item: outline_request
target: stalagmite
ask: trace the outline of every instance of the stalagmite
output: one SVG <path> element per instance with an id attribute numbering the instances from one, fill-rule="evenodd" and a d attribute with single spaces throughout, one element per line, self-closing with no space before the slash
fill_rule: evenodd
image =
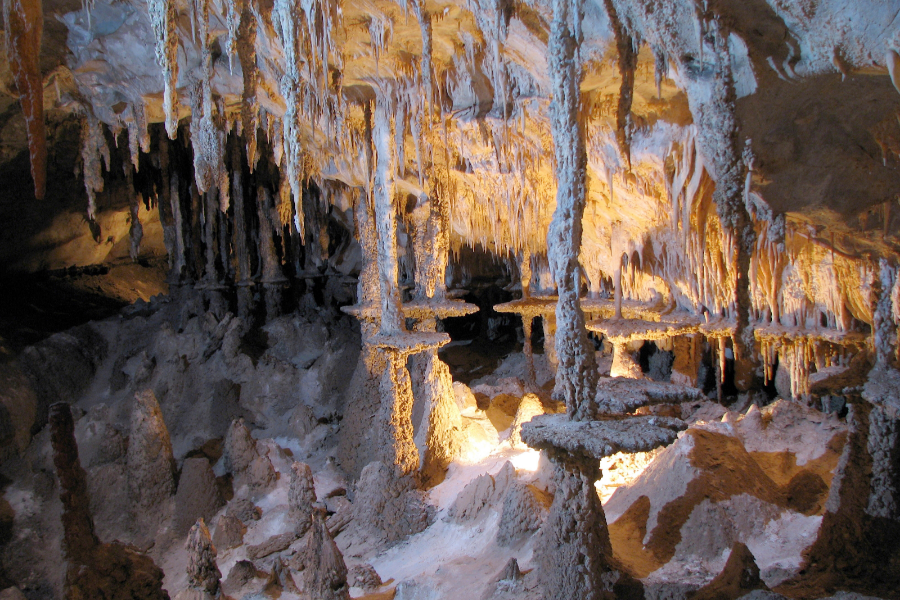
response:
<path id="1" fill-rule="evenodd" d="M 68 403 L 58 403 L 51 407 L 50 416 L 51 440 L 54 464 L 60 485 L 60 499 L 63 505 L 63 541 L 67 562 L 64 589 L 67 598 L 99 598 L 128 597 L 137 600 L 168 600 L 169 596 L 162 587 L 163 573 L 150 558 L 121 543 L 101 544 L 94 532 L 94 525 L 90 514 L 86 475 L 80 463 L 71 409 Z"/>
<path id="2" fill-rule="evenodd" d="M 558 290 L 556 346 L 559 364 L 557 376 L 571 419 L 589 419 L 595 410 L 594 395 L 597 377 L 596 361 L 584 325 L 584 318 L 579 299 L 580 284 L 578 259 L 582 238 L 582 217 L 585 205 L 586 183 L 586 158 L 583 132 L 579 119 L 582 70 L 578 45 L 581 40 L 581 3 L 570 0 L 554 0 L 549 50 L 553 100 L 551 107 L 551 123 L 556 161 L 557 205 L 547 238 L 548 259 Z"/>
<path id="3" fill-rule="evenodd" d="M 892 293 L 897 277 L 897 270 L 889 264 L 887 260 L 880 259 L 880 271 L 874 291 L 873 323 L 872 327 L 873 343 L 877 366 L 886 367 L 891 363 L 894 356 L 894 350 L 897 343 L 897 327 L 893 317 L 894 309 L 892 297 Z"/>
<path id="4" fill-rule="evenodd" d="M 189 556 L 189 563 L 187 569 L 189 587 L 177 595 L 175 600 L 211 600 L 219 596 L 221 574 L 216 563 L 217 552 L 212 543 L 209 531 L 203 519 L 201 517 L 191 528 L 185 546 Z"/>
<path id="5" fill-rule="evenodd" d="M 126 463 L 128 471 L 129 490 L 138 524 L 151 539 L 171 508 L 168 502 L 175 494 L 175 464 L 170 437 L 158 402 L 151 389 L 135 394 L 131 418 L 131 428 Z"/>
<path id="6" fill-rule="evenodd" d="M 594 484 L 600 477 L 599 460 L 620 451 L 632 452 L 644 451 L 673 442 L 684 424 L 675 419 L 636 417 L 598 421 L 572 421 L 565 415 L 546 415 L 535 417 L 521 428 L 521 439 L 531 447 L 544 451 L 555 466 L 557 487 L 549 515 L 542 527 L 540 542 L 535 554 L 542 597 L 548 600 L 579 598 L 590 600 L 643 596 L 642 585 L 625 572 L 613 556 L 605 514 Z"/>
<path id="7" fill-rule="evenodd" d="M 344 428 L 349 433 L 342 437 L 340 451 L 342 462 L 351 473 L 359 473 L 379 448 L 380 439 L 373 434 L 369 420 L 377 411 L 380 378 L 387 368 L 386 356 L 371 345 L 370 340 L 377 332 L 378 324 L 376 319 L 356 315 L 345 307 L 344 311 L 358 317 L 362 336 L 362 346 L 350 387 L 350 399 L 349 406 L 353 407 L 345 420 Z M 354 204 L 354 217 L 358 241 L 362 249 L 362 259 L 357 288 L 357 298 L 361 306 L 375 306 L 379 300 L 379 286 L 376 259 L 376 235 L 373 214 L 369 195 L 361 189 Z"/>
<path id="8" fill-rule="evenodd" d="M 309 529 L 313 522 L 313 518 L 316 511 L 316 495 L 311 468 L 306 463 L 294 462 L 291 466 L 291 473 L 288 497 L 291 513 L 290 517 L 295 523 L 295 531 L 298 537 L 303 536 Z"/>
<path id="9" fill-rule="evenodd" d="M 43 110 L 43 82 L 39 62 L 44 20 L 41 0 L 3 0 L 3 22 L 6 35 L 6 52 L 25 119 L 31 171 L 34 184 L 35 198 L 43 199 L 46 192 L 47 149 Z"/>
<path id="10" fill-rule="evenodd" d="M 350 596 L 347 581 L 347 568 L 342 555 L 327 529 L 323 515 L 317 512 L 313 517 L 312 528 L 304 551 L 304 559 L 305 567 L 303 574 L 304 591 L 309 597 L 324 600 L 349 600 Z"/>

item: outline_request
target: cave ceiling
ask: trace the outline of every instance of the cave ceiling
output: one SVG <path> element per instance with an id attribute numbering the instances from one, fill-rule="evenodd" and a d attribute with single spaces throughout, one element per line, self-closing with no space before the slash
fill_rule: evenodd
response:
<path id="1" fill-rule="evenodd" d="M 390 97 L 395 124 L 396 194 L 442 194 L 450 198 L 453 247 L 480 245 L 500 255 L 543 254 L 555 197 L 548 45 L 553 6 L 545 0 L 441 2 L 253 0 L 233 3 L 220 0 L 43 0 L 44 34 L 40 59 L 46 114 L 73 112 L 106 125 L 115 137 L 147 150 L 147 125 L 180 119 L 189 126 L 198 180 L 216 180 L 216 158 L 213 132 L 260 128 L 267 156 L 243 134 L 250 162 L 274 161 L 292 183 L 312 179 L 325 189 L 365 189 L 370 180 L 366 118 L 375 97 Z M 715 305 L 713 283 L 692 276 L 690 230 L 701 231 L 701 254 L 710 251 L 706 227 L 716 229 L 710 197 L 717 176 L 697 148 L 695 116 L 720 82 L 714 64 L 724 43 L 733 79 L 734 105 L 750 174 L 744 195 L 755 219 L 773 223 L 783 214 L 788 226 L 761 227 L 778 234 L 760 243 L 789 244 L 794 232 L 849 255 L 895 254 L 900 210 L 890 210 L 900 191 L 897 169 L 900 150 L 900 96 L 890 75 L 899 42 L 900 2 L 827 0 L 710 1 L 590 0 L 584 3 L 578 56 L 584 65 L 581 119 L 586 132 L 588 191 L 582 259 L 592 290 L 617 267 L 621 254 L 642 256 L 656 281 L 633 289 L 637 297 L 663 293 L 686 306 Z M 166 111 L 166 45 L 158 33 L 169 27 L 169 56 L 177 56 L 171 109 Z M 8 62 L 3 60 L 2 91 L 8 108 L 18 96 Z M 631 103 L 622 109 L 623 76 L 633 79 Z M 633 61 L 617 44 L 616 28 L 633 50 Z M 333 191 L 330 201 L 346 210 L 345 192 Z"/>

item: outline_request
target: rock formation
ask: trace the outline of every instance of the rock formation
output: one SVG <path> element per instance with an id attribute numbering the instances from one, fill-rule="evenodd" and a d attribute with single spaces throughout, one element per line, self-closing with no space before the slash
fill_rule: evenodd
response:
<path id="1" fill-rule="evenodd" d="M 95 536 L 89 505 L 84 472 L 79 462 L 71 410 L 68 404 L 61 403 L 51 406 L 50 422 L 55 465 L 61 488 L 60 499 L 63 505 L 64 546 L 68 564 L 65 583 L 66 598 L 77 600 L 96 598 L 112 598 L 125 596 L 133 598 L 161 600 L 170 598 L 162 588 L 163 573 L 149 557 L 119 543 L 103 544 Z"/>
<path id="2" fill-rule="evenodd" d="M 159 405 L 151 389 L 135 395 L 131 418 L 131 425 L 126 462 L 130 494 L 139 526 L 151 528 L 147 533 L 152 538 L 154 529 L 160 525 L 171 508 L 168 504 L 175 493 L 174 471 L 175 465 L 170 437 Z"/>
<path id="3" fill-rule="evenodd" d="M 900 243 L 900 23 L 896 3 L 879 0 L 474 0 L 459 2 L 367 0 L 3 0 L 0 93 L 0 587 L 40 596 L 102 597 L 113 592 L 139 597 L 163 596 L 158 568 L 115 538 L 150 553 L 187 595 L 348 597 L 351 585 L 404 598 L 580 598 L 769 595 L 820 597 L 842 590 L 893 598 L 900 583 L 900 408 Z M 50 459 L 55 460 L 64 503 L 58 503 Z M 216 551 L 226 580 L 217 588 Z"/>
<path id="4" fill-rule="evenodd" d="M 191 527 L 185 546 L 189 555 L 189 562 L 187 570 L 189 587 L 176 596 L 176 600 L 205 600 L 215 598 L 219 596 L 221 574 L 216 564 L 216 550 L 212 542 L 209 531 L 203 519 L 201 518 Z"/>

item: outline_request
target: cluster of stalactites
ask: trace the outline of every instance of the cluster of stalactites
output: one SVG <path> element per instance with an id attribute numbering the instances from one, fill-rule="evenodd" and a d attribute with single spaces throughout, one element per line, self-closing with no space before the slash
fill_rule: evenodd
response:
<path id="1" fill-rule="evenodd" d="M 302 236 L 305 228 L 299 207 L 302 197 L 303 181 L 316 173 L 315 163 L 307 148 L 316 141 L 316 132 L 320 130 L 323 146 L 332 143 L 339 147 L 334 150 L 344 150 L 346 143 L 345 108 L 339 83 L 335 85 L 331 74 L 332 58 L 337 72 L 344 66 L 332 34 L 340 23 L 341 13 L 336 3 L 329 0 L 275 0 L 273 11 L 273 22 L 284 52 L 285 65 L 280 84 L 281 93 L 286 103 L 286 111 L 283 118 L 284 171 L 297 207 L 295 224 Z M 304 133 L 308 123 L 312 131 L 308 138 Z"/>
<path id="2" fill-rule="evenodd" d="M 31 170 L 37 200 L 43 198 L 46 190 L 46 169 L 47 153 L 43 112 L 43 83 L 39 63 L 43 25 L 42 2 L 33 0 L 2 0 L 3 23 L 6 34 L 6 49 L 9 66 L 15 82 L 26 125 Z"/>

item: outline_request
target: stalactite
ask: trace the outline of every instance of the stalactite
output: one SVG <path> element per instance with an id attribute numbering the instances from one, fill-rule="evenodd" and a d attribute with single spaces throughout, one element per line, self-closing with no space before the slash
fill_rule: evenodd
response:
<path id="1" fill-rule="evenodd" d="M 287 105 L 282 121 L 286 176 L 290 183 L 295 206 L 295 224 L 301 236 L 305 236 L 301 205 L 303 181 L 310 177 L 314 160 L 305 149 L 304 127 L 308 123 L 313 131 L 310 142 L 316 143 L 315 133 L 329 106 L 340 106 L 341 100 L 332 93 L 329 74 L 329 58 L 332 53 L 337 54 L 332 32 L 340 17 L 336 4 L 328 0 L 313 0 L 307 3 L 299 3 L 288 0 L 276 0 L 273 9 L 273 20 L 284 51 L 285 67 L 279 86 Z M 324 119 L 329 130 L 323 133 L 335 135 L 333 120 L 338 122 L 341 111 L 332 111 L 328 114 L 333 119 Z"/>
<path id="2" fill-rule="evenodd" d="M 618 64 L 621 82 L 616 118 L 616 137 L 621 150 L 625 155 L 630 170 L 631 167 L 631 148 L 632 128 L 631 109 L 633 98 L 635 77 L 638 55 L 636 48 L 637 44 L 621 19 L 615 5 L 614 0 L 604 0 L 604 4 L 615 38 L 618 55 Z"/>
<path id="3" fill-rule="evenodd" d="M 241 112 L 241 123 L 246 144 L 247 162 L 252 173 L 255 168 L 258 160 L 257 137 L 259 126 L 259 116 L 260 110 L 258 96 L 259 71 L 257 61 L 256 45 L 257 31 L 257 19 L 249 2 L 243 2 L 243 8 L 240 13 L 240 25 L 236 42 L 238 55 L 242 70 L 243 86 Z"/>
<path id="4" fill-rule="evenodd" d="M 243 12 L 247 9 L 248 0 L 229 0 L 224 2 L 225 18 L 227 32 L 225 36 L 225 44 L 223 49 L 229 60 L 229 70 L 233 72 L 233 59 L 237 51 L 238 41 Z"/>
<path id="5" fill-rule="evenodd" d="M 195 87 L 192 97 L 192 110 L 191 141 L 193 148 L 195 180 L 199 191 L 205 193 L 216 188 L 222 196 L 221 210 L 228 210 L 228 184 L 221 185 L 227 178 L 223 161 L 224 149 L 224 127 L 222 111 L 216 109 L 213 100 L 211 87 L 213 74 L 211 45 L 214 41 L 209 32 L 210 20 L 210 0 L 196 0 L 197 34 L 201 48 L 201 57 L 200 80 Z"/>
<path id="6" fill-rule="evenodd" d="M 106 160 L 106 164 L 109 165 L 108 150 L 101 123 L 88 107 L 81 129 L 81 153 L 84 184 L 88 199 L 88 206 L 87 210 L 88 218 L 92 221 L 96 219 L 96 193 L 104 191 L 104 183 L 101 168 L 101 154 Z"/>
<path id="7" fill-rule="evenodd" d="M 149 153 L 150 149 L 150 139 L 145 108 L 143 102 L 139 100 L 131 104 L 132 119 L 126 122 L 128 137 L 131 162 L 135 170 L 139 170 L 139 152 Z"/>
<path id="8" fill-rule="evenodd" d="M 549 51 L 553 101 L 551 105 L 551 125 L 556 161 L 557 205 L 547 238 L 548 258 L 558 289 L 556 346 L 559 363 L 557 378 L 561 380 L 569 417 L 577 420 L 590 419 L 596 411 L 595 389 L 597 380 L 597 369 L 593 349 L 588 339 L 579 298 L 578 261 L 582 238 L 582 219 L 586 197 L 586 155 L 583 132 L 579 117 L 582 70 L 579 51 L 582 8 L 580 0 L 554 0 Z"/>
<path id="9" fill-rule="evenodd" d="M 6 35 L 6 49 L 9 66 L 14 79 L 25 120 L 31 170 L 36 198 L 41 200 L 46 192 L 46 173 L 47 151 L 43 109 L 43 81 L 39 63 L 43 25 L 42 0 L 3 0 L 3 18 Z"/>
<path id="10" fill-rule="evenodd" d="M 178 72 L 178 48 L 176 0 L 147 0 L 151 24 L 156 38 L 156 53 L 157 61 L 163 70 L 165 126 L 170 139 L 174 140 L 177 134 L 178 113 L 176 105 Z"/>

